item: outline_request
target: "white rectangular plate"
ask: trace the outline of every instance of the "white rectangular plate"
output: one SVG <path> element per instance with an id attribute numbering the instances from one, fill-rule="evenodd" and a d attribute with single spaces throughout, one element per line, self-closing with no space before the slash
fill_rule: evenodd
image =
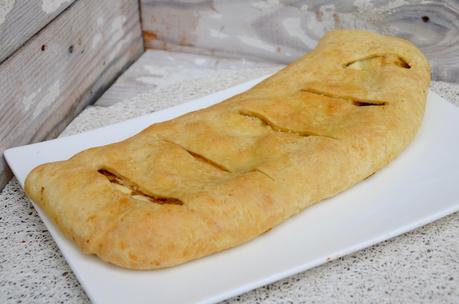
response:
<path id="1" fill-rule="evenodd" d="M 122 269 L 102 262 L 93 256 L 83 255 L 75 245 L 64 237 L 57 228 L 39 208 L 35 207 L 93 303 L 206 303 L 219 301 L 305 270 L 408 231 L 459 210 L 459 110 L 436 94 L 430 91 L 425 116 L 422 127 L 414 141 L 394 162 L 368 179 L 339 195 L 307 209 L 271 231 L 244 245 L 173 268 L 154 271 L 134 271 Z M 107 144 L 125 139 L 153 123 L 167 120 L 188 112 L 209 106 L 248 89 L 263 79 L 257 79 L 235 87 L 165 110 L 77 135 L 10 149 L 4 152 L 6 159 L 22 186 L 26 176 L 35 166 L 47 162 L 67 159 L 74 154 L 90 147 Z"/>

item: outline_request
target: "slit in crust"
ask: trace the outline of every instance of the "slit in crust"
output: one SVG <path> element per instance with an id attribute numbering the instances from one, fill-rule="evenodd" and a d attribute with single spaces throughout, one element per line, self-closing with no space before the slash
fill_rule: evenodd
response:
<path id="1" fill-rule="evenodd" d="M 253 171 L 257 172 L 265 176 L 273 181 L 275 181 L 275 179 L 273 177 L 262 170 L 258 168 L 254 168 L 256 169 L 253 169 Z"/>
<path id="2" fill-rule="evenodd" d="M 331 98 L 339 99 L 352 102 L 353 105 L 358 106 L 384 106 L 388 104 L 387 102 L 379 100 L 365 99 L 358 99 L 351 96 L 344 96 L 338 95 L 331 93 L 317 90 L 313 89 L 303 89 L 300 91 L 304 92 L 321 96 L 323 96 Z"/>
<path id="3" fill-rule="evenodd" d="M 333 139 L 337 139 L 326 135 L 317 134 L 307 131 L 300 131 L 294 130 L 276 125 L 276 124 L 269 120 L 268 118 L 261 114 L 256 112 L 245 110 L 240 110 L 239 113 L 241 115 L 250 118 L 255 119 L 262 123 L 263 125 L 268 127 L 272 130 L 276 132 L 294 134 L 302 137 L 315 136 L 327 137 Z"/>
<path id="4" fill-rule="evenodd" d="M 148 194 L 139 189 L 139 187 L 121 177 L 106 169 L 99 169 L 98 172 L 106 177 L 110 183 L 114 185 L 118 191 L 122 192 L 129 195 L 134 199 L 142 201 L 155 203 L 160 204 L 164 204 L 183 205 L 182 201 L 176 198 L 153 195 Z"/>
<path id="5" fill-rule="evenodd" d="M 212 160 L 205 156 L 198 153 L 194 152 L 175 142 L 170 141 L 168 140 L 164 140 L 165 142 L 176 145 L 185 151 L 195 159 L 200 162 L 204 163 L 213 167 L 216 169 L 229 173 L 231 173 L 231 171 L 227 168 L 221 164 L 213 160 Z"/>
<path id="6" fill-rule="evenodd" d="M 411 69 L 411 65 L 404 59 L 402 57 L 395 54 L 384 54 L 382 55 L 372 55 L 355 60 L 349 62 L 343 65 L 345 69 L 346 68 L 350 68 L 359 70 L 371 63 L 376 63 L 379 65 L 387 65 L 391 64 L 406 69 Z"/>

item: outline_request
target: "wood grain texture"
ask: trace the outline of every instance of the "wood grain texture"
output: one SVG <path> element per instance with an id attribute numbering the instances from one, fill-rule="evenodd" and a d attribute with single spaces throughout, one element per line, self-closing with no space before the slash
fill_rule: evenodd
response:
<path id="1" fill-rule="evenodd" d="M 56 136 L 73 118 L 84 107 L 100 95 L 129 64 L 139 57 L 143 50 L 137 2 L 128 0 L 84 0 L 78 1 L 30 40 L 21 48 L 0 65 L 0 91 L 2 95 L 0 102 L 0 152 L 7 148 L 38 141 Z M 4 185 L 9 178 L 3 158 L 0 164 L 0 186 Z"/>
<path id="2" fill-rule="evenodd" d="M 208 79 L 209 75 L 215 75 L 215 71 L 238 71 L 246 69 L 259 69 L 276 66 L 271 63 L 253 62 L 245 60 L 241 60 L 227 59 L 196 54 L 175 52 L 170 52 L 159 50 L 146 50 L 139 58 L 136 62 L 131 65 L 96 102 L 95 105 L 105 107 L 130 99 L 145 93 L 149 93 L 159 87 L 162 88 L 179 83 L 192 81 L 198 79 Z"/>
<path id="3" fill-rule="evenodd" d="M 142 24 L 145 43 L 146 47 L 159 49 L 262 60 L 285 64 L 291 62 L 313 47 L 324 33 L 335 28 L 359 28 L 402 37 L 409 39 L 422 49 L 429 59 L 432 66 L 433 79 L 459 83 L 459 1 L 455 0 L 383 0 L 373 1 L 345 0 L 341 1 L 327 0 L 278 1 L 272 0 L 254 0 L 216 1 L 208 0 L 196 1 L 174 0 L 170 1 L 154 0 L 141 0 Z"/>
<path id="4" fill-rule="evenodd" d="M 157 84 L 150 81 L 153 79 L 157 81 L 161 79 L 160 71 L 153 71 L 150 69 L 151 63 L 150 63 L 152 55 L 153 55 L 157 52 L 150 50 L 142 54 L 137 61 L 132 64 L 104 93 L 96 102 L 95 105 L 100 106 L 109 106 L 115 104 L 124 100 L 129 99 L 153 89 L 157 87 Z"/>
<path id="5" fill-rule="evenodd" d="M 2 0 L 0 3 L 0 63 L 9 56 L 24 43 L 75 1 L 76 0 L 42 0 L 38 1 L 22 0 Z"/>

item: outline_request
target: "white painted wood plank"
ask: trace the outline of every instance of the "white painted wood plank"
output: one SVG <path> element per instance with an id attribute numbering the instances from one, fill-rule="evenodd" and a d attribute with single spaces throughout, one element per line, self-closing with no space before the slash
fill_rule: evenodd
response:
<path id="1" fill-rule="evenodd" d="M 22 0 L 0 0 L 0 63 L 9 56 L 24 43 L 64 10 L 72 4 L 75 0 L 42 0 L 38 1 Z"/>
<path id="2" fill-rule="evenodd" d="M 104 107 L 112 105 L 154 90 L 159 87 L 163 87 L 182 82 L 187 82 L 202 78 L 208 78 L 216 72 L 229 71 L 239 71 L 245 69 L 257 69 L 277 66 L 271 63 L 253 62 L 245 60 L 235 59 L 228 59 L 188 53 L 170 52 L 159 50 L 146 50 L 138 60 L 127 69 L 105 93 L 96 101 L 95 105 Z"/>
<path id="3" fill-rule="evenodd" d="M 337 28 L 354 28 L 365 29 L 406 38 L 418 45 L 428 57 L 432 65 L 433 79 L 459 83 L 459 1 L 455 0 L 390 0 L 368 1 L 348 0 L 290 1 L 250 0 L 219 1 L 213 0 L 192 1 L 182 0 L 141 0 L 142 24 L 146 48 L 151 48 L 241 58 L 256 58 L 278 63 L 289 63 L 314 47 L 316 43 L 325 32 Z"/>
<path id="4" fill-rule="evenodd" d="M 6 148 L 37 141 L 57 135 L 73 118 L 81 109 L 101 94 L 125 68 L 143 52 L 143 48 L 137 2 L 128 0 L 82 0 L 77 2 L 64 12 L 0 65 L 0 91 L 2 96 L 0 100 L 0 153 Z M 0 188 L 8 179 L 3 159 L 0 163 Z"/>

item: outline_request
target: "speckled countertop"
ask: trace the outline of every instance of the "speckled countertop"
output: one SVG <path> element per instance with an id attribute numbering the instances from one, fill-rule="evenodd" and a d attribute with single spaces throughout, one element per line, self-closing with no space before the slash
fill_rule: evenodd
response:
<path id="1" fill-rule="evenodd" d="M 227 303 L 346 303 L 352 302 L 377 303 L 459 303 L 459 213 L 456 213 L 408 233 L 307 271 L 228 300 Z M 148 60 L 148 68 L 134 67 L 119 79 L 114 89 L 128 85 L 135 87 L 142 85 L 143 89 L 130 90 L 122 101 L 108 98 L 111 92 L 107 93 L 96 106 L 89 107 L 68 126 L 63 135 L 73 134 L 158 110 L 193 99 L 277 70 L 281 66 L 235 60 L 221 60 L 202 56 L 164 53 L 157 51 L 144 55 Z M 0 193 L 0 303 L 89 303 L 88 299 L 42 222 L 14 178 Z M 459 106 L 459 86 L 434 81 L 432 89 L 455 104 Z M 140 75 L 147 72 L 153 75 Z M 185 70 L 187 77 L 182 77 Z"/>

